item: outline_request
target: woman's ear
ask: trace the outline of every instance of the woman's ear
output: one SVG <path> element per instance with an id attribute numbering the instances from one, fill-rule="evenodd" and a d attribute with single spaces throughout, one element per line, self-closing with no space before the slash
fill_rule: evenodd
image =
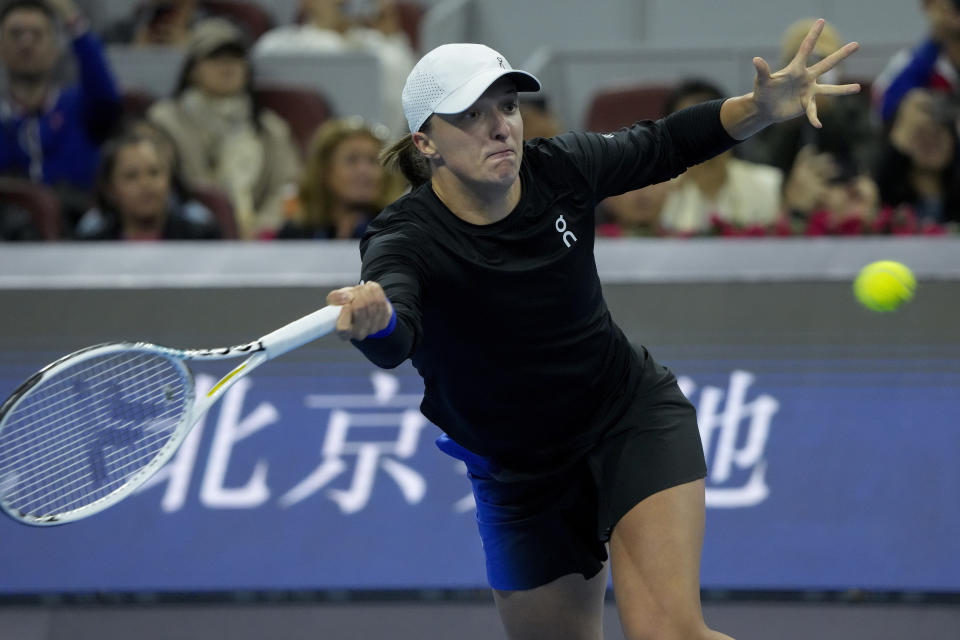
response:
<path id="1" fill-rule="evenodd" d="M 434 144 L 430 137 L 426 133 L 419 131 L 412 134 L 413 143 L 423 156 L 429 159 L 433 159 L 437 157 L 438 153 Z"/>

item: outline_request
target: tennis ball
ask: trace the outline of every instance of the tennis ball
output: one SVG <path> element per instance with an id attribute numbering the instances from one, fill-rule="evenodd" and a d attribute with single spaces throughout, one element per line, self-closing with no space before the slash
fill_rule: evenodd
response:
<path id="1" fill-rule="evenodd" d="M 895 310 L 903 303 L 912 298 L 916 287 L 916 280 L 910 269 L 902 263 L 888 260 L 884 260 L 871 263 L 862 268 L 854 282 L 853 289 L 857 300 L 871 311 L 886 312 Z"/>

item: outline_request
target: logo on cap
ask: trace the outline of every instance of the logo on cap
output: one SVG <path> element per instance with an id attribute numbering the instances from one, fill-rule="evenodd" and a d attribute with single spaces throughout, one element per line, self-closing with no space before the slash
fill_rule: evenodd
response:
<path id="1" fill-rule="evenodd" d="M 500 67 L 501 68 L 505 69 L 504 62 L 502 57 L 497 57 L 498 62 Z"/>

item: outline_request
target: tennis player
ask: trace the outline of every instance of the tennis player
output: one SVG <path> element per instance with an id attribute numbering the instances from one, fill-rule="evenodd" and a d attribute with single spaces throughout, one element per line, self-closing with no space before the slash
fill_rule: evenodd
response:
<path id="1" fill-rule="evenodd" d="M 694 409 L 678 388 L 674 374 L 656 362 L 643 346 L 632 347 L 607 310 L 594 259 L 594 207 L 603 198 L 672 178 L 773 123 L 804 114 L 818 128 L 815 95 L 856 94 L 858 85 L 819 85 L 815 79 L 856 50 L 852 42 L 810 68 L 805 64 L 825 23 L 817 21 L 789 65 L 773 75 L 764 60 L 755 57 L 756 79 L 752 94 L 695 105 L 656 122 L 645 121 L 613 133 L 572 133 L 524 142 L 517 92 L 540 90 L 537 78 L 511 67 L 500 53 L 479 44 L 444 44 L 425 55 L 409 75 L 401 97 L 410 133 L 386 154 L 404 172 L 414 188 L 374 218 L 360 245 L 363 284 L 330 292 L 327 302 L 344 306 L 336 328 L 378 366 L 392 368 L 410 358 L 426 383 L 421 412 L 444 431 L 437 446 L 466 463 L 473 487 L 489 582 L 510 639 L 600 639 L 608 548 L 620 616 L 627 638 L 695 640 L 730 638 L 705 626 L 699 599 L 699 570 L 705 515 L 705 462 Z"/>

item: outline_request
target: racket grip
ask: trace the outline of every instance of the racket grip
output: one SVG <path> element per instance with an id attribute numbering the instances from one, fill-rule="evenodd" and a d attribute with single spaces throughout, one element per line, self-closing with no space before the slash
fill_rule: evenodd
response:
<path id="1" fill-rule="evenodd" d="M 335 329 L 341 307 L 336 305 L 329 305 L 290 323 L 260 338 L 268 359 L 274 358 L 330 333 Z"/>

